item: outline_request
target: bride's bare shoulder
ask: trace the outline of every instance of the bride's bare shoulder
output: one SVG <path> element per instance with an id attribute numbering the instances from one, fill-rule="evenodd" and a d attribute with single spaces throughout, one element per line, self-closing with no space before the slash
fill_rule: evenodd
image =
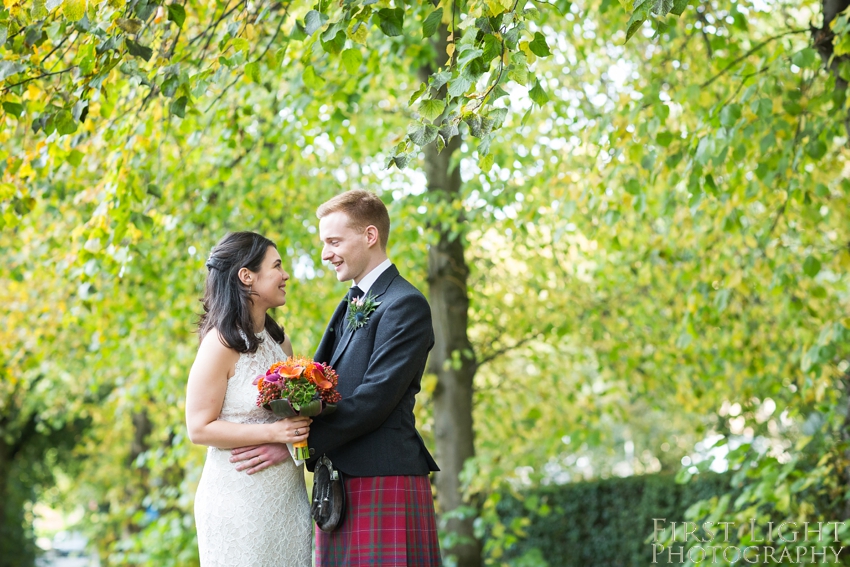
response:
<path id="1" fill-rule="evenodd" d="M 212 328 L 206 334 L 202 340 L 199 349 L 199 353 L 223 361 L 234 361 L 239 359 L 239 353 L 228 345 L 226 341 L 217 328 Z"/>

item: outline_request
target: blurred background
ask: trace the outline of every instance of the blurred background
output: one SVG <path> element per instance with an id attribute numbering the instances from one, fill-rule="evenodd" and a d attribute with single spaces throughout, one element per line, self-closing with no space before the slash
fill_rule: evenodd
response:
<path id="1" fill-rule="evenodd" d="M 321 262 L 315 208 L 342 189 L 369 189 L 382 196 L 393 220 L 388 253 L 401 272 L 430 298 L 438 338 L 416 407 L 419 429 L 443 469 L 434 479 L 446 565 L 645 565 L 653 561 L 653 543 L 673 544 L 670 522 L 829 522 L 850 519 L 848 421 L 850 417 L 850 199 L 847 82 L 850 72 L 847 2 L 781 1 L 487 2 L 210 2 L 5 0 L 0 15 L 0 258 L 0 565 L 198 565 L 192 506 L 205 455 L 184 434 L 184 390 L 198 342 L 195 332 L 208 253 L 229 230 L 257 230 L 276 242 L 289 274 L 287 305 L 274 313 L 300 354 L 311 356 L 345 288 Z M 719 546 L 746 545 L 754 539 L 745 532 Z M 666 518 L 665 531 L 655 534 L 653 518 Z M 775 549 L 804 547 L 803 537 Z"/>

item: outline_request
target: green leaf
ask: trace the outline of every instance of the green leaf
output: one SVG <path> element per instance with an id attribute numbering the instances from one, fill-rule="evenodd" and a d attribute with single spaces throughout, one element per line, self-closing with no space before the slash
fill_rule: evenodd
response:
<path id="1" fill-rule="evenodd" d="M 26 68 L 24 65 L 10 61 L 0 61 L 0 80 L 5 80 L 5 79 L 22 71 Z"/>
<path id="2" fill-rule="evenodd" d="M 637 179 L 633 178 L 629 178 L 625 184 L 624 188 L 627 193 L 634 195 L 639 195 L 641 192 L 641 187 L 640 183 Z"/>
<path id="3" fill-rule="evenodd" d="M 667 131 L 661 131 L 656 136 L 656 143 L 663 147 L 668 147 L 672 142 L 674 138 L 673 134 Z"/>
<path id="4" fill-rule="evenodd" d="M 49 14 L 49 13 L 45 6 L 45 0 L 34 0 L 31 10 L 31 17 L 36 20 L 40 20 L 46 18 Z"/>
<path id="5" fill-rule="evenodd" d="M 444 150 L 446 146 L 446 142 L 442 136 L 438 136 L 435 142 L 435 143 L 438 155 L 439 154 Z"/>
<path id="6" fill-rule="evenodd" d="M 806 148 L 806 153 L 811 157 L 816 160 L 822 159 L 826 153 L 828 149 L 826 143 L 819 139 L 814 139 L 807 143 Z"/>
<path id="7" fill-rule="evenodd" d="M 429 81 L 432 87 L 436 89 L 439 89 L 447 83 L 451 78 L 451 73 L 448 71 L 442 71 L 432 75 Z"/>
<path id="8" fill-rule="evenodd" d="M 130 54 L 136 57 L 139 57 L 147 61 L 151 59 L 153 52 L 151 48 L 141 45 L 129 39 L 125 39 L 125 43 Z"/>
<path id="9" fill-rule="evenodd" d="M 791 60 L 793 64 L 801 68 L 812 68 L 817 67 L 816 63 L 818 62 L 818 56 L 816 51 L 810 47 L 806 47 L 793 55 Z"/>
<path id="10" fill-rule="evenodd" d="M 348 73 L 353 75 L 357 73 L 363 60 L 363 56 L 360 50 L 356 48 L 350 48 L 344 50 L 341 54 L 341 58 L 343 66 Z"/>
<path id="11" fill-rule="evenodd" d="M 533 39 L 529 44 L 529 48 L 536 56 L 541 57 L 546 57 L 552 54 L 551 53 L 545 38 L 542 33 L 536 32 Z"/>
<path id="12" fill-rule="evenodd" d="M 73 134 L 77 129 L 77 123 L 69 110 L 62 110 L 56 115 L 54 123 L 57 131 L 60 135 L 66 135 Z"/>
<path id="13" fill-rule="evenodd" d="M 304 27 L 300 22 L 297 20 L 290 33 L 290 39 L 294 41 L 301 41 L 307 38 L 308 36 Z"/>
<path id="14" fill-rule="evenodd" d="M 720 113 L 720 122 L 724 127 L 729 128 L 733 126 L 741 116 L 741 106 L 738 104 L 732 103 L 734 104 L 729 104 L 723 107 Z"/>
<path id="15" fill-rule="evenodd" d="M 424 38 L 429 38 L 437 31 L 441 22 L 443 14 L 443 8 L 439 8 L 430 14 L 429 14 L 424 21 L 422 27 L 422 33 Z"/>
<path id="16" fill-rule="evenodd" d="M 66 161 L 74 167 L 76 167 L 81 164 L 84 157 L 84 153 L 78 150 L 74 149 L 66 156 Z"/>
<path id="17" fill-rule="evenodd" d="M 329 42 L 324 39 L 321 39 L 321 44 L 326 53 L 333 55 L 341 53 L 346 41 L 346 36 L 344 32 L 339 30 Z"/>
<path id="18" fill-rule="evenodd" d="M 689 4 L 689 0 L 674 0 L 672 10 L 671 8 L 670 13 L 680 17 L 681 15 Z"/>
<path id="19" fill-rule="evenodd" d="M 260 69 L 258 62 L 253 61 L 245 64 L 245 75 L 250 78 L 253 82 L 257 83 L 261 82 L 261 78 Z"/>
<path id="20" fill-rule="evenodd" d="M 388 168 L 393 165 L 394 165 L 401 170 L 405 169 L 411 159 L 410 155 L 406 154 L 402 154 L 391 157 L 387 165 Z"/>
<path id="21" fill-rule="evenodd" d="M 511 64 L 508 71 L 508 78 L 523 86 L 527 85 L 528 81 L 528 74 L 527 57 L 524 52 L 519 51 L 512 54 L 511 57 Z"/>
<path id="22" fill-rule="evenodd" d="M 9 114 L 19 118 L 23 112 L 23 105 L 21 104 L 8 101 L 4 101 L 2 104 L 4 110 Z"/>
<path id="23" fill-rule="evenodd" d="M 173 22 L 179 27 L 182 28 L 186 17 L 185 9 L 183 5 L 175 3 L 167 5 L 168 15 L 168 19 Z"/>
<path id="24" fill-rule="evenodd" d="M 494 58 L 502 56 L 502 48 L 501 43 L 493 34 L 486 34 L 483 39 L 483 53 L 482 57 L 485 63 L 489 64 Z"/>
<path id="25" fill-rule="evenodd" d="M 310 10 L 305 17 L 305 33 L 309 36 L 322 27 L 329 18 L 326 14 L 321 13 L 315 10 Z"/>
<path id="26" fill-rule="evenodd" d="M 443 100 L 437 99 L 426 99 L 419 105 L 419 111 L 423 118 L 433 121 L 441 115 L 445 109 L 446 104 Z"/>
<path id="27" fill-rule="evenodd" d="M 804 261 L 803 265 L 803 269 L 804 273 L 810 277 L 814 277 L 820 272 L 821 268 L 821 263 L 816 257 L 809 255 Z"/>
<path id="28" fill-rule="evenodd" d="M 87 5 L 86 0 L 66 0 L 63 2 L 62 9 L 64 14 L 67 19 L 71 21 L 77 21 L 83 18 Z"/>
<path id="29" fill-rule="evenodd" d="M 450 97 L 459 97 L 465 94 L 468 89 L 472 86 L 472 81 L 462 76 L 452 79 L 449 83 L 448 92 Z"/>
<path id="30" fill-rule="evenodd" d="M 412 142 L 418 146 L 424 146 L 436 140 L 438 133 L 438 129 L 436 126 L 429 124 L 417 124 L 415 128 L 409 131 L 409 137 Z"/>
<path id="31" fill-rule="evenodd" d="M 635 6 L 632 14 L 627 24 L 626 42 L 634 35 L 648 17 L 654 2 L 654 0 L 636 0 Z"/>
<path id="32" fill-rule="evenodd" d="M 169 98 L 172 98 L 180 84 L 179 78 L 175 75 L 170 75 L 165 79 L 161 85 L 161 91 L 163 95 Z"/>
<path id="33" fill-rule="evenodd" d="M 427 83 L 422 83 L 418 89 L 412 94 L 408 102 L 408 106 L 412 106 L 425 92 L 428 87 Z"/>
<path id="34" fill-rule="evenodd" d="M 185 118 L 185 111 L 188 100 L 186 96 L 181 96 L 172 102 L 169 109 L 170 109 L 171 114 L 175 115 L 181 118 Z"/>
<path id="35" fill-rule="evenodd" d="M 305 69 L 302 75 L 303 84 L 312 90 L 320 89 L 324 85 L 325 81 L 322 77 L 317 74 L 313 66 L 308 65 Z"/>
<path id="36" fill-rule="evenodd" d="M 489 172 L 491 170 L 494 163 L 494 157 L 492 153 L 488 153 L 483 155 L 480 155 L 478 164 L 480 169 L 485 173 Z"/>
<path id="37" fill-rule="evenodd" d="M 379 26 L 385 35 L 393 37 L 402 35 L 403 29 L 404 9 L 402 8 L 393 9 L 387 8 L 383 8 L 378 11 L 378 16 L 380 21 Z"/>
<path id="38" fill-rule="evenodd" d="M 460 53 L 457 60 L 457 64 L 462 67 L 466 66 L 469 63 L 475 59 L 483 55 L 483 50 L 475 48 L 470 48 L 472 49 L 467 49 L 461 52 Z"/>
<path id="39" fill-rule="evenodd" d="M 493 123 L 493 130 L 501 128 L 508 113 L 508 108 L 498 108 L 490 111 L 486 116 L 491 119 Z"/>
<path id="40" fill-rule="evenodd" d="M 125 18 L 117 18 L 115 22 L 118 26 L 121 29 L 127 33 L 133 34 L 137 34 L 142 29 L 143 21 L 133 18 L 129 19 Z"/>
<path id="41" fill-rule="evenodd" d="M 275 400 L 272 400 L 269 404 L 273 413 L 278 417 L 285 418 L 293 417 L 298 415 L 289 402 L 288 399 L 279 399 Z"/>
<path id="42" fill-rule="evenodd" d="M 542 107 L 550 100 L 548 95 L 541 85 L 539 79 L 535 81 L 535 84 L 529 92 L 529 96 L 533 102 L 537 104 Z"/>

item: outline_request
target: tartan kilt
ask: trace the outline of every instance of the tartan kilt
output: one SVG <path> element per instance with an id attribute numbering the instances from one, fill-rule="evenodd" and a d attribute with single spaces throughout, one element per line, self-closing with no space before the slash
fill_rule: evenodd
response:
<path id="1" fill-rule="evenodd" d="M 383 476 L 379 477 L 344 477 L 346 504 L 345 517 L 340 527 L 332 533 L 326 533 L 316 528 L 316 567 L 438 567 L 442 565 L 438 540 L 434 507 L 429 476 Z"/>

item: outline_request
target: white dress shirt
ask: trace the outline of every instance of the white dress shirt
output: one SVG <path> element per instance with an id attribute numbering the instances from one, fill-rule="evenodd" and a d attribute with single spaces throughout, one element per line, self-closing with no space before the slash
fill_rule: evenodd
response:
<path id="1" fill-rule="evenodd" d="M 375 283 L 382 273 L 392 265 L 392 262 L 388 259 L 384 261 L 363 277 L 359 283 L 355 282 L 353 283 L 352 287 L 357 287 L 362 291 L 364 296 L 366 295 L 371 287 Z"/>

